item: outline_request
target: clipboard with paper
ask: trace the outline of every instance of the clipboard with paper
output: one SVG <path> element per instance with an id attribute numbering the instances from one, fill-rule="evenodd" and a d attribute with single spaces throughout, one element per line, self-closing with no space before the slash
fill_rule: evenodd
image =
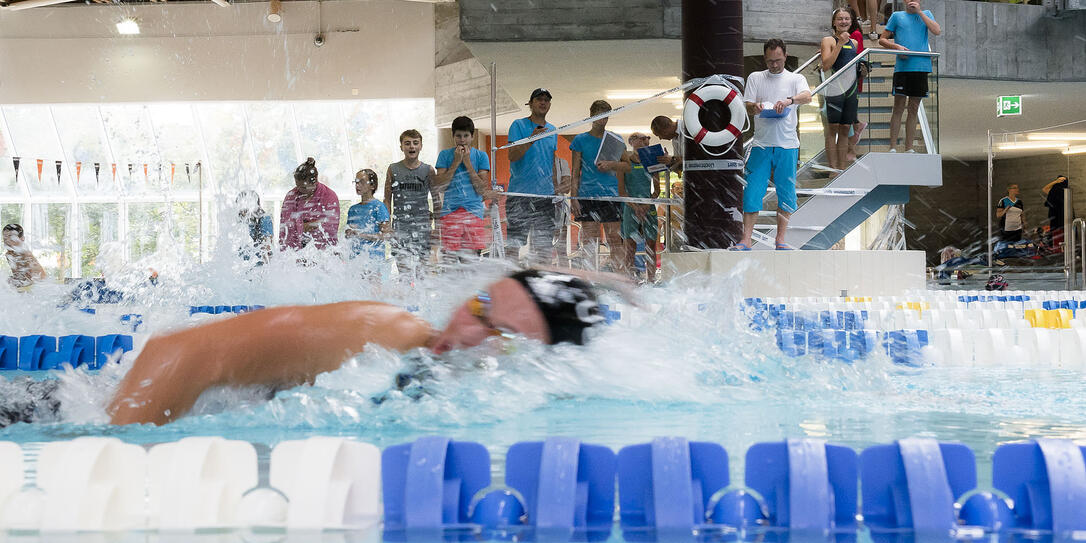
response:
<path id="1" fill-rule="evenodd" d="M 598 163 L 602 161 L 619 161 L 626 149 L 626 144 L 619 135 L 609 131 L 605 131 L 596 157 L 593 163 Z"/>
<path id="2" fill-rule="evenodd" d="M 654 174 L 669 169 L 663 164 L 659 164 L 658 158 L 666 155 L 661 143 L 637 149 L 638 156 L 641 164 L 649 174 Z"/>

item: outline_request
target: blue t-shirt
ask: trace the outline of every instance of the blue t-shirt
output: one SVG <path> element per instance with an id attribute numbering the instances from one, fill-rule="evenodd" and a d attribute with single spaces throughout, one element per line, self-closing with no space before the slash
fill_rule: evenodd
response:
<path id="1" fill-rule="evenodd" d="M 471 183 L 466 167 L 461 163 L 457 168 L 451 181 L 445 191 L 441 216 L 445 216 L 460 208 L 464 209 L 480 218 L 484 216 L 485 208 L 482 199 Z M 489 160 L 485 153 L 473 147 L 470 151 L 470 159 L 474 169 L 478 172 L 491 170 Z M 448 169 L 454 162 L 454 147 L 440 151 L 435 165 L 435 169 Z"/>
<path id="2" fill-rule="evenodd" d="M 348 209 L 346 226 L 363 234 L 379 234 L 381 224 L 390 220 L 390 216 L 386 207 L 380 200 L 372 199 L 367 202 L 355 204 Z M 356 256 L 368 251 L 371 256 L 383 258 L 385 254 L 383 241 L 355 238 L 350 238 L 352 256 Z"/>
<path id="3" fill-rule="evenodd" d="M 266 215 L 261 215 L 257 221 L 249 221 L 248 226 L 249 234 L 252 242 L 251 246 L 242 247 L 239 252 L 243 260 L 247 261 L 252 260 L 256 260 L 258 266 L 264 263 L 263 255 L 257 250 L 266 244 L 270 247 L 274 232 L 272 218 Z"/>
<path id="4" fill-rule="evenodd" d="M 618 196 L 618 179 L 612 172 L 599 172 L 594 162 L 602 142 L 602 138 L 597 138 L 586 132 L 575 136 L 570 145 L 570 150 L 581 152 L 581 173 L 577 196 L 588 197 L 595 197 Z"/>
<path id="5" fill-rule="evenodd" d="M 908 13 L 903 11 L 897 11 L 892 14 L 884 29 L 894 34 L 894 42 L 904 46 L 911 51 L 922 52 L 929 52 L 929 31 L 919 14 Z M 930 57 L 897 56 L 894 72 L 932 72 L 932 62 Z M 924 9 L 924 14 L 934 20 L 931 11 Z"/>
<path id="6" fill-rule="evenodd" d="M 521 159 L 510 163 L 511 177 L 508 191 L 545 195 L 554 195 L 554 180 L 553 176 L 554 158 L 557 146 L 557 135 L 551 135 L 531 143 L 528 149 Z M 530 118 L 524 118 L 514 121 L 510 126 L 508 132 L 508 141 L 513 142 L 530 136 L 537 126 Z M 549 131 L 556 129 L 552 124 L 547 123 L 543 126 Z"/>

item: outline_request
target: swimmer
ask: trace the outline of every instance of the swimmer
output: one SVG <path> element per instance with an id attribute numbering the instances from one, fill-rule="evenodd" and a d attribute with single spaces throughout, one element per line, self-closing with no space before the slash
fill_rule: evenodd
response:
<path id="1" fill-rule="evenodd" d="M 269 385 L 275 387 L 288 387 L 312 381 L 320 373 L 336 370 L 347 360 L 371 344 L 402 352 L 422 347 L 437 354 L 481 344 L 490 337 L 513 334 L 550 344 L 565 343 L 584 344 L 586 329 L 604 320 L 591 284 L 575 276 L 540 270 L 519 271 L 490 285 L 487 290 L 464 303 L 454 313 L 446 329 L 438 331 L 428 323 L 398 307 L 376 302 L 343 302 L 324 305 L 269 308 L 150 339 L 117 389 L 107 409 L 113 424 L 147 423 L 164 424 L 183 416 L 205 390 L 218 386 Z"/>

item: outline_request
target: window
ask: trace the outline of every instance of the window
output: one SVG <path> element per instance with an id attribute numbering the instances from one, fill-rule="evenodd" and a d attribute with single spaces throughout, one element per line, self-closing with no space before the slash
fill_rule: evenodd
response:
<path id="1" fill-rule="evenodd" d="M 22 223 L 32 248 L 47 271 L 56 278 L 99 275 L 97 257 L 106 245 L 117 244 L 130 263 L 155 253 L 181 266 L 207 255 L 227 254 L 210 247 L 220 236 L 220 222 L 232 216 L 236 194 L 243 189 L 255 189 L 278 227 L 279 206 L 286 193 L 294 187 L 292 170 L 308 156 L 316 158 L 322 181 L 332 187 L 341 199 L 343 219 L 355 198 L 353 173 L 364 166 L 376 170 L 382 181 L 388 164 L 402 159 L 397 135 L 411 127 L 424 134 L 423 160 L 432 164 L 438 152 L 432 99 L 399 100 L 216 102 L 127 104 L 0 105 L 0 127 L 7 126 L 11 133 L 0 133 L 0 221 Z M 21 157 L 18 178 L 11 159 Z M 39 182 L 37 160 L 42 164 Z M 59 177 L 55 167 L 62 160 Z"/>

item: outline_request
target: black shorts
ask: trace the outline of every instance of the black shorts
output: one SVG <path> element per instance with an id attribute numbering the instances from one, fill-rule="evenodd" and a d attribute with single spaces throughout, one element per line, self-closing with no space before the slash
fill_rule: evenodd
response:
<path id="1" fill-rule="evenodd" d="M 587 221 L 605 223 L 614 222 L 620 222 L 622 217 L 622 204 L 617 202 L 588 200 L 579 200 L 580 213 L 574 218 L 578 222 L 585 222 Z"/>
<path id="2" fill-rule="evenodd" d="M 1014 231 L 1001 231 L 1001 237 L 1002 241 L 1011 242 L 1017 242 L 1022 240 L 1023 230 L 1019 229 Z"/>
<path id="3" fill-rule="evenodd" d="M 827 120 L 829 124 L 848 125 L 856 124 L 858 121 L 858 96 L 853 92 L 848 94 L 834 97 L 829 97 L 825 99 L 826 104 Z"/>
<path id="4" fill-rule="evenodd" d="M 893 78 L 893 95 L 903 95 L 909 97 L 917 97 L 922 98 L 928 96 L 928 72 L 895 72 Z"/>
<path id="5" fill-rule="evenodd" d="M 514 241 L 522 244 L 527 241 L 529 234 L 533 232 L 538 236 L 543 236 L 548 240 L 552 239 L 556 230 L 555 219 L 556 208 L 552 197 L 511 197 L 507 198 L 506 207 L 507 229 L 506 236 L 507 242 Z"/>

